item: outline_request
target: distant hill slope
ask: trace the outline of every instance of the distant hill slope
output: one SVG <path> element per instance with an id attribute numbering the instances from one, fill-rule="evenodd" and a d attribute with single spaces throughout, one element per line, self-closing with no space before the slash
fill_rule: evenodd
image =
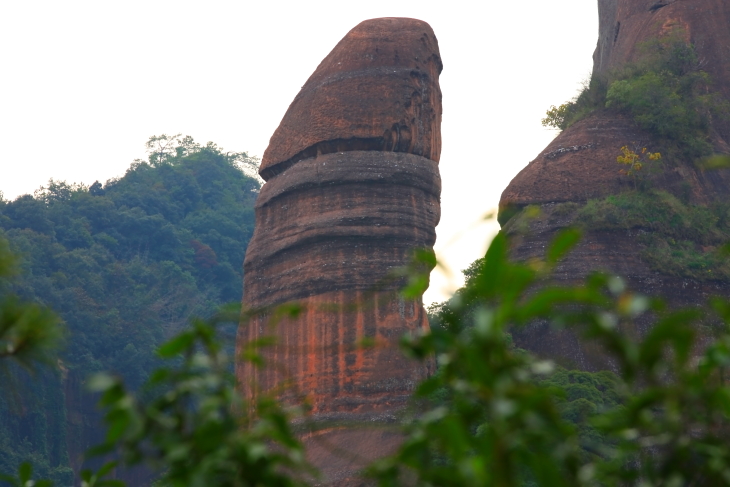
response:
<path id="1" fill-rule="evenodd" d="M 12 290 L 24 297 L 40 301 L 54 309 L 64 321 L 69 334 L 58 372 L 44 374 L 29 387 L 21 387 L 16 395 L 0 395 L 0 471 L 14 472 L 17 463 L 30 458 L 44 476 L 53 478 L 60 487 L 73 485 L 73 471 L 80 469 L 83 451 L 100 439 L 99 419 L 94 409 L 95 400 L 84 391 L 84 379 L 91 373 L 105 369 L 120 374 L 133 386 L 141 384 L 155 363 L 155 346 L 181 328 L 192 315 L 206 315 L 223 303 L 242 299 L 243 258 L 254 227 L 253 206 L 261 184 L 242 169 L 257 162 L 243 153 L 224 153 L 212 143 L 202 147 L 189 138 L 167 137 L 150 139 L 150 160 L 134 162 L 123 177 L 88 187 L 53 181 L 33 195 L 24 195 L 12 201 L 0 201 L 0 230 L 22 259 L 23 272 Z"/>

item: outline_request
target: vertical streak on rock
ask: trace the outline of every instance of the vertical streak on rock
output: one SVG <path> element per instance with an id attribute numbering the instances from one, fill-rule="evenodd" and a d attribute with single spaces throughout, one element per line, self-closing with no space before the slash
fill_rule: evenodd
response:
<path id="1" fill-rule="evenodd" d="M 620 24 L 617 19 L 618 0 L 603 0 L 598 2 L 599 24 L 599 37 L 596 48 L 593 55 L 594 66 L 592 71 L 594 76 L 605 71 L 609 61 L 612 49 L 617 40 L 618 34 L 620 34 Z"/>
<path id="2" fill-rule="evenodd" d="M 349 485 L 357 469 L 395 447 L 400 437 L 392 431 L 396 415 L 405 405 L 415 384 L 428 374 L 427 366 L 405 359 L 397 345 L 402 334 L 428 329 L 427 316 L 420 301 L 404 302 L 396 292 L 405 283 L 392 272 L 407 263 L 414 248 L 432 248 L 440 215 L 440 180 L 438 167 L 441 145 L 441 95 L 438 80 L 442 67 L 436 39 L 429 25 L 416 19 L 384 18 L 365 21 L 348 33 L 317 68 L 292 103 L 265 151 L 260 173 L 266 181 L 256 204 L 256 228 L 245 258 L 244 304 L 249 308 L 266 309 L 293 302 L 304 306 L 301 315 L 274 323 L 271 312 L 258 314 L 239 327 L 238 348 L 267 335 L 275 338 L 276 344 L 264 352 L 270 366 L 259 371 L 243 361 L 237 364 L 237 377 L 248 396 L 275 389 L 287 381 L 295 386 L 281 397 L 292 401 L 292 390 L 304 395 L 312 406 L 312 420 L 319 426 L 305 435 L 311 460 L 323 469 L 331 485 Z M 354 453 L 357 457 L 336 455 L 322 440 Z M 374 344 L 370 349 L 359 346 L 364 339 Z"/>

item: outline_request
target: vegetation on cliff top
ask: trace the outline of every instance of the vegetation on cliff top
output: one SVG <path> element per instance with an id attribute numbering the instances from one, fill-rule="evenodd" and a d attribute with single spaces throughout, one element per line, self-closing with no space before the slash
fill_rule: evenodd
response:
<path id="1" fill-rule="evenodd" d="M 574 99 L 558 107 L 551 107 L 542 121 L 544 126 L 565 129 L 598 109 L 607 108 L 618 110 L 631 116 L 641 128 L 653 134 L 664 152 L 673 152 L 691 161 L 711 153 L 710 128 L 713 117 L 727 118 L 730 114 L 730 105 L 721 95 L 710 90 L 711 82 L 708 74 L 704 72 L 694 46 L 688 43 L 681 28 L 661 37 L 647 42 L 641 46 L 642 54 L 637 62 L 623 67 L 605 76 L 595 76 Z"/>
<path id="2" fill-rule="evenodd" d="M 564 129 L 595 111 L 606 108 L 620 111 L 632 117 L 638 126 L 653 135 L 652 150 L 662 152 L 662 164 L 656 164 L 656 154 L 650 152 L 651 167 L 632 164 L 629 173 L 637 190 L 588 201 L 584 206 L 572 203 L 556 205 L 547 211 L 554 218 L 565 212 L 561 219 L 565 225 L 576 224 L 587 230 L 606 231 L 635 230 L 640 254 L 652 269 L 666 274 L 708 280 L 730 280 L 730 267 L 715 249 L 730 238 L 728 223 L 728 205 L 719 201 L 707 206 L 688 204 L 690 187 L 686 182 L 673 189 L 674 195 L 652 187 L 653 175 L 681 162 L 696 163 L 714 152 L 710 135 L 713 119 L 730 117 L 730 103 L 719 94 L 711 91 L 712 84 L 707 73 L 702 70 L 702 64 L 693 45 L 687 42 L 684 31 L 678 28 L 660 38 L 649 41 L 640 46 L 641 54 L 637 62 L 592 80 L 575 99 L 559 107 L 551 107 L 542 125 Z M 537 212 L 534 207 L 521 210 L 518 220 L 508 221 L 519 209 L 508 209 L 499 218 L 509 232 L 526 225 L 526 220 Z M 627 164 L 629 154 L 639 154 L 640 148 L 622 147 L 618 161 Z"/>

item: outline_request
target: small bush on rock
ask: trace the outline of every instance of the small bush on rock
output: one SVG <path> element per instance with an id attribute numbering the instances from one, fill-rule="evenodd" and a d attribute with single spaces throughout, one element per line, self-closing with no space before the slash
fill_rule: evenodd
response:
<path id="1" fill-rule="evenodd" d="M 719 93 L 711 91 L 711 79 L 703 70 L 694 46 L 685 40 L 684 31 L 677 29 L 667 35 L 644 43 L 641 47 L 642 54 L 637 62 L 610 73 L 606 78 L 594 77 L 574 99 L 558 107 L 551 106 L 542 122 L 543 126 L 563 130 L 597 110 L 604 108 L 614 109 L 631 116 L 641 128 L 650 132 L 660 140 L 665 151 L 677 152 L 680 156 L 692 160 L 708 155 L 713 151 L 709 138 L 712 118 L 727 118 L 730 111 L 730 104 Z"/>

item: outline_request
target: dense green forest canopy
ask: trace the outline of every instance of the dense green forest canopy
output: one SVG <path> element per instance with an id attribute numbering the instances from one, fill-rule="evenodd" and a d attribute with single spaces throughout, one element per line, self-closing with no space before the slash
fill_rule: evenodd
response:
<path id="1" fill-rule="evenodd" d="M 19 403 L 6 396 L 0 399 L 0 471 L 13 471 L 20 460 L 31 458 L 42 473 L 54 476 L 48 469 L 59 466 L 58 486 L 68 483 L 68 450 L 84 450 L 92 440 L 84 430 L 95 429 L 85 418 L 70 428 L 69 402 L 82 401 L 73 407 L 93 410 L 93 400 L 85 397 L 82 383 L 89 374 L 103 370 L 121 375 L 133 389 L 144 382 L 157 361 L 154 351 L 161 342 L 179 331 L 192 316 L 210 316 L 222 303 L 241 301 L 243 260 L 254 225 L 253 205 L 261 183 L 254 177 L 257 160 L 244 153 L 225 152 L 214 144 L 198 145 L 191 137 L 159 136 L 148 140 L 148 160 L 136 160 L 122 177 L 88 186 L 52 180 L 32 195 L 23 195 L 12 201 L 0 200 L 0 236 L 7 239 L 13 252 L 20 256 L 20 274 L 13 282 L 11 291 L 27 300 L 36 301 L 57 311 L 65 327 L 67 339 L 61 354 L 59 374 L 44 372 Z"/>

